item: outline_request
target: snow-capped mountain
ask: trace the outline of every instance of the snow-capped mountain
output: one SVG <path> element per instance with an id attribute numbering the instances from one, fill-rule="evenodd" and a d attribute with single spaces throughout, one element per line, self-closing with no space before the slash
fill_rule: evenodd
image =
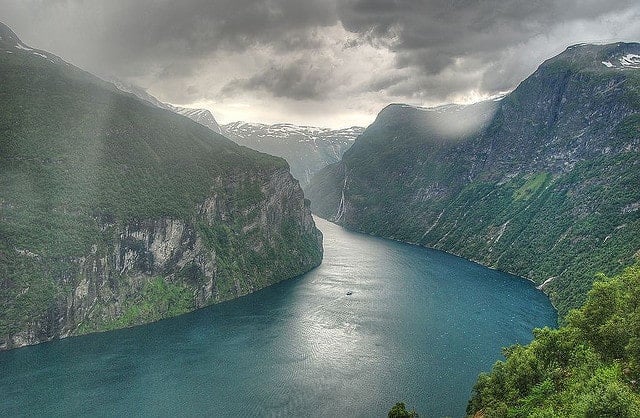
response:
<path id="1" fill-rule="evenodd" d="M 24 44 L 12 30 L 4 24 L 0 23 L 0 51 L 7 54 L 29 54 L 48 61 L 53 64 L 62 64 L 69 65 L 69 64 L 57 56 L 45 51 L 29 47 L 28 45 Z"/>
<path id="2" fill-rule="evenodd" d="M 221 126 L 223 135 L 240 144 L 256 150 L 285 158 L 289 164 L 294 177 L 299 180 L 303 188 L 308 185 L 312 176 L 318 171 L 328 165 L 338 161 L 359 135 L 365 130 L 361 127 L 353 127 L 335 130 L 324 128 L 296 125 L 283 123 L 270 125 L 255 123 L 235 122 Z"/>
<path id="3" fill-rule="evenodd" d="M 109 79 L 119 90 L 129 93 L 154 106 L 183 115 L 207 127 L 215 132 L 220 133 L 239 144 L 258 151 L 285 158 L 289 164 L 293 176 L 300 181 L 303 188 L 308 185 L 312 176 L 318 171 L 328 165 L 339 161 L 343 154 L 364 130 L 361 126 L 335 130 L 324 128 L 305 126 L 300 126 L 284 123 L 269 125 L 257 123 L 236 122 L 220 126 L 210 111 L 206 109 L 186 108 L 162 102 L 138 86 L 115 79 Z"/>
<path id="4" fill-rule="evenodd" d="M 213 115 L 210 111 L 206 109 L 190 108 L 182 107 L 162 102 L 150 94 L 145 90 L 135 85 L 116 79 L 110 79 L 109 81 L 115 85 L 120 90 L 132 94 L 141 99 L 157 107 L 164 109 L 169 110 L 187 117 L 202 125 L 207 127 L 217 133 L 221 133 L 220 127 Z"/>
<path id="5" fill-rule="evenodd" d="M 206 109 L 190 108 L 181 107 L 168 104 L 169 108 L 175 112 L 179 114 L 183 115 L 193 120 L 198 123 L 207 127 L 217 133 L 221 133 L 221 129 L 219 125 L 213 115 L 210 111 Z"/>
<path id="6" fill-rule="evenodd" d="M 241 121 L 223 125 L 223 131 L 238 137 L 244 138 L 255 137 L 259 143 L 261 138 L 278 137 L 288 140 L 297 140 L 302 142 L 309 141 L 322 140 L 335 142 L 346 141 L 354 141 L 365 129 L 361 127 L 353 127 L 335 130 L 328 128 L 305 126 L 301 126 L 285 123 L 269 125 L 257 123 L 249 123 Z"/>

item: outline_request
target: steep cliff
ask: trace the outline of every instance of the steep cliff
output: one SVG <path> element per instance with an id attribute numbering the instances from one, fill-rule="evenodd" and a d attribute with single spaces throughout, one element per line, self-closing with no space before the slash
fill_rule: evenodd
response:
<path id="1" fill-rule="evenodd" d="M 582 303 L 596 272 L 615 273 L 632 262 L 640 246 L 640 44 L 617 43 L 609 45 L 576 45 L 544 63 L 514 91 L 502 99 L 466 106 L 446 106 L 428 109 L 394 104 L 386 108 L 336 165 L 328 167 L 313 178 L 308 192 L 315 212 L 352 229 L 445 250 L 499 269 L 525 276 L 543 285 L 562 314 Z"/>
<path id="2" fill-rule="evenodd" d="M 236 297 L 305 272 L 321 263 L 323 238 L 313 223 L 308 203 L 284 160 L 249 150 L 180 115 L 148 105 L 52 55 L 26 46 L 5 26 L 0 24 L 0 239 L 0 349 L 7 349 L 68 336 L 138 324 L 183 313 L 209 304 Z"/>

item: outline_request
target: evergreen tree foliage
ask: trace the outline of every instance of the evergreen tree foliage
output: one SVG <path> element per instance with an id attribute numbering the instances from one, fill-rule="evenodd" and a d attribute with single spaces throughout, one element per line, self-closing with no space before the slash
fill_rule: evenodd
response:
<path id="1" fill-rule="evenodd" d="M 410 411 L 407 410 L 405 404 L 402 402 L 397 402 L 391 409 L 388 414 L 388 418 L 417 418 L 418 414 L 414 410 Z"/>
<path id="2" fill-rule="evenodd" d="M 601 275 L 594 285 L 582 307 L 571 312 L 567 317 L 566 324 L 558 329 L 538 329 L 534 331 L 535 339 L 527 346 L 513 346 L 504 350 L 506 361 L 497 362 L 490 373 L 481 375 L 476 384 L 466 412 L 471 417 L 545 417 L 568 416 L 593 417 L 640 417 L 640 261 L 617 276 L 612 278 Z"/>

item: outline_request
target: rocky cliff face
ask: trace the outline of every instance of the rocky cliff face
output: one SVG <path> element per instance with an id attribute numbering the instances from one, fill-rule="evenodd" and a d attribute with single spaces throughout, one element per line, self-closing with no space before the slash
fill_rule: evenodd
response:
<path id="1" fill-rule="evenodd" d="M 308 193 L 316 213 L 353 229 L 445 250 L 499 269 L 516 273 L 542 284 L 562 314 L 581 303 L 597 272 L 614 273 L 631 263 L 640 246 L 640 212 L 634 209 L 640 201 L 640 65 L 640 44 L 619 43 L 610 45 L 578 45 L 547 61 L 514 91 L 502 99 L 468 106 L 449 106 L 427 109 L 394 104 L 383 110 L 375 121 L 345 154 L 340 163 L 326 168 L 314 177 Z"/>
<path id="2" fill-rule="evenodd" d="M 65 260 L 66 273 L 59 278 L 61 290 L 54 305 L 42 319 L 29 322 L 25 329 L 0 337 L 0 349 L 8 349 L 69 336 L 139 324 L 163 318 L 247 294 L 279 281 L 300 275 L 320 264 L 322 257 L 322 235 L 315 227 L 309 208 L 297 183 L 287 170 L 279 169 L 256 176 L 243 175 L 213 179 L 216 191 L 197 207 L 196 215 L 187 220 L 166 217 L 123 222 L 110 219 L 97 220 L 102 234 L 86 255 Z M 259 192 L 255 200 L 240 202 L 227 196 L 234 196 L 248 183 L 254 185 Z M 151 300 L 147 297 L 153 286 L 159 287 Z M 152 302 L 147 312 L 139 309 Z M 35 257 L 24 252 L 21 257 Z"/>
<path id="3" fill-rule="evenodd" d="M 110 219 L 96 220 L 101 232 L 87 254 L 62 261 L 64 272 L 59 278 L 57 297 L 45 316 L 29 321 L 24 329 L 0 336 L 0 349 L 8 349 L 64 337 L 140 324 L 174 315 L 247 294 L 279 281 L 298 276 L 319 265 L 322 259 L 322 235 L 316 228 L 299 185 L 285 168 L 256 175 L 241 174 L 233 177 L 219 177 L 213 180 L 216 191 L 197 207 L 196 214 L 187 220 L 168 217 L 125 221 Z M 236 198 L 249 183 L 259 194 L 240 203 Z M 38 255 L 23 251 L 17 256 L 36 258 L 44 265 L 49 263 Z"/>
<path id="4" fill-rule="evenodd" d="M 322 262 L 322 241 L 298 182 L 292 177 L 284 160 L 244 148 L 200 125 L 175 113 L 148 105 L 48 53 L 27 47 L 7 28 L 0 24 L 0 225 L 0 350 L 91 332 L 119 328 L 162 319 L 245 294 L 308 271 Z"/>

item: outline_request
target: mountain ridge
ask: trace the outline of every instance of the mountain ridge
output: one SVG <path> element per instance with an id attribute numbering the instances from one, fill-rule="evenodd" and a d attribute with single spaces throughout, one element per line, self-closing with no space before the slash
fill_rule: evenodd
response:
<path id="1" fill-rule="evenodd" d="M 207 109 L 182 107 L 167 103 L 161 101 L 154 96 L 150 94 L 144 89 L 131 83 L 127 83 L 116 78 L 111 77 L 106 80 L 112 83 L 120 90 L 133 95 L 140 99 L 149 103 L 158 108 L 169 110 L 173 112 L 187 117 L 219 134 L 222 133 L 219 125 L 212 113 Z"/>
<path id="2" fill-rule="evenodd" d="M 5 26 L 0 26 L 0 225 L 0 350 L 76 335 L 136 325 L 176 315 L 252 292 L 281 280 L 299 275 L 319 265 L 322 257 L 322 235 L 316 227 L 299 183 L 291 175 L 285 160 L 245 148 L 189 119 L 145 102 L 45 51 L 34 50 L 9 36 Z"/>
<path id="3" fill-rule="evenodd" d="M 455 113 L 476 109 L 474 128 L 451 133 L 441 130 L 436 110 L 400 105 L 387 106 L 344 155 L 341 162 L 325 168 L 314 177 L 308 192 L 315 213 L 351 229 L 448 251 L 483 264 L 529 278 L 542 285 L 562 314 L 581 304 L 597 271 L 614 274 L 632 262 L 640 247 L 636 232 L 640 230 L 638 211 L 633 210 L 640 201 L 640 179 L 633 167 L 640 165 L 640 71 L 630 66 L 610 67 L 600 62 L 606 60 L 629 60 L 640 53 L 640 43 L 617 43 L 601 46 L 570 47 L 561 54 L 546 61 L 513 91 L 500 100 L 483 102 L 468 107 L 438 108 L 452 121 L 468 122 Z"/>
<path id="4" fill-rule="evenodd" d="M 262 152 L 284 158 L 289 164 L 293 176 L 300 182 L 303 189 L 308 185 L 312 176 L 319 170 L 329 164 L 338 161 L 342 155 L 365 129 L 355 126 L 347 128 L 337 129 L 298 125 L 287 123 L 267 124 L 239 121 L 233 122 L 220 126 L 208 109 L 186 108 L 162 102 L 140 87 L 115 79 L 109 79 L 117 88 L 159 108 L 165 109 L 189 118 L 228 138 L 241 145 Z"/>

